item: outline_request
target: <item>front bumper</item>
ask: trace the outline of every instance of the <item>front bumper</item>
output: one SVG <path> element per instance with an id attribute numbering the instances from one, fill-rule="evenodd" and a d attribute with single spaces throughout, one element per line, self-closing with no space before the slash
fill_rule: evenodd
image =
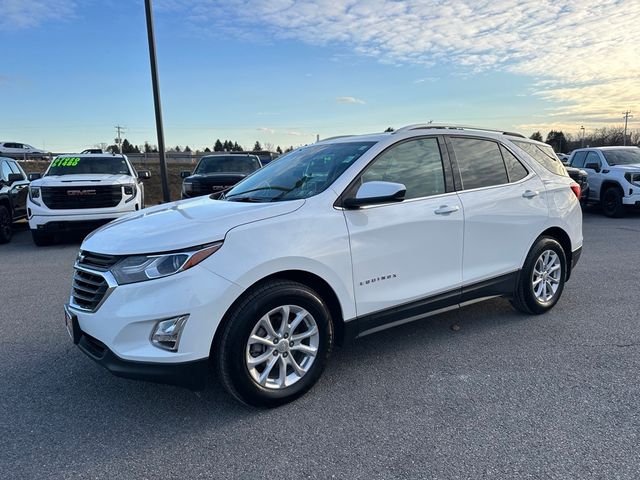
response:
<path id="1" fill-rule="evenodd" d="M 630 189 L 635 193 L 628 195 L 624 196 L 622 200 L 624 205 L 635 206 L 640 206 L 640 188 L 636 187 Z M 624 193 L 629 193 L 629 189 L 628 191 Z"/>
<path id="2" fill-rule="evenodd" d="M 208 359 L 171 364 L 167 363 L 155 363 L 124 360 L 116 355 L 103 343 L 80 330 L 80 335 L 77 345 L 86 355 L 118 377 L 154 382 L 179 386 L 194 390 L 203 390 L 206 384 L 206 380 L 210 374 L 210 367 Z"/>
<path id="3" fill-rule="evenodd" d="M 156 371 L 150 375 L 155 378 L 166 377 L 168 371 L 179 371 L 183 368 L 191 369 L 193 362 L 207 362 L 215 332 L 226 311 L 241 294 L 243 289 L 198 264 L 189 270 L 163 278 L 125 285 L 118 285 L 109 292 L 95 312 L 84 310 L 75 304 L 71 296 L 68 311 L 76 317 L 78 329 L 86 340 L 77 344 L 94 359 L 118 375 L 139 375 L 131 378 L 144 378 L 138 371 Z M 174 352 L 159 348 L 151 343 L 151 335 L 158 321 L 187 314 L 189 318 L 181 334 L 178 350 Z M 90 350 L 91 345 L 101 347 L 97 350 Z M 168 383 L 175 383 L 171 378 L 170 373 Z"/>
<path id="4" fill-rule="evenodd" d="M 48 214 L 44 215 L 31 212 L 28 221 L 31 230 L 52 231 L 83 230 L 90 229 L 94 229 L 115 219 L 135 211 L 131 210 L 105 213 L 62 214 Z"/>

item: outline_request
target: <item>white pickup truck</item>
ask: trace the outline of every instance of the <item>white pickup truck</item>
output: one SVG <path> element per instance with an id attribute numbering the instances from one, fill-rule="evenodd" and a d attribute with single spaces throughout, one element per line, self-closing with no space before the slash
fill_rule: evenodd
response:
<path id="1" fill-rule="evenodd" d="M 30 175 L 31 182 L 27 206 L 27 215 L 34 242 L 38 246 L 52 244 L 56 233 L 74 230 L 91 230 L 118 217 L 144 208 L 144 187 L 142 180 L 150 178 L 150 171 L 136 171 L 125 155 L 105 154 L 73 154 L 55 157 L 42 177 L 37 174 Z"/>

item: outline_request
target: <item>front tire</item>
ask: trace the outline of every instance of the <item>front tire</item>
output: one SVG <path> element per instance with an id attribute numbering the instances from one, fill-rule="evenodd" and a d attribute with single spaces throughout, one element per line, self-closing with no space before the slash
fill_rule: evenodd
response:
<path id="1" fill-rule="evenodd" d="M 558 301 L 562 294 L 566 278 L 567 264 L 565 252 L 559 242 L 551 237 L 541 237 L 531 249 L 525 261 L 524 266 L 519 275 L 518 283 L 511 303 L 516 310 L 529 314 L 541 314 L 550 310 Z"/>
<path id="2" fill-rule="evenodd" d="M 33 241 L 36 246 L 48 246 L 54 243 L 54 239 L 53 235 L 35 230 L 31 230 L 32 236 Z"/>
<path id="3" fill-rule="evenodd" d="M 625 207 L 622 200 L 623 196 L 623 193 L 619 187 L 608 187 L 602 194 L 601 206 L 604 213 L 607 217 L 618 218 L 623 217 L 625 213 Z"/>
<path id="4" fill-rule="evenodd" d="M 12 237 L 12 219 L 10 214 L 8 210 L 5 206 L 0 206 L 0 244 L 8 243 Z"/>
<path id="5" fill-rule="evenodd" d="M 273 280 L 261 285 L 248 293 L 226 317 L 219 337 L 212 347 L 219 378 L 229 393 L 242 402 L 255 407 L 275 407 L 292 401 L 306 393 L 318 380 L 325 366 L 333 345 L 333 326 L 329 309 L 317 293 L 305 285 L 293 281 Z"/>

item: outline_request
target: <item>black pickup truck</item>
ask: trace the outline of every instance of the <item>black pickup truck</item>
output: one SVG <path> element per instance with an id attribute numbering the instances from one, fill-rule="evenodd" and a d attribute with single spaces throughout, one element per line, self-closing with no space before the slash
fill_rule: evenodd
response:
<path id="1" fill-rule="evenodd" d="M 181 172 L 181 176 L 184 180 L 182 186 L 182 198 L 184 199 L 221 192 L 231 187 L 247 176 L 262 167 L 261 161 L 255 154 L 215 154 L 202 157 L 198 163 L 193 173 L 186 171 Z"/>
<path id="2" fill-rule="evenodd" d="M 9 242 L 12 236 L 12 223 L 27 217 L 26 204 L 29 184 L 26 174 L 15 160 L 8 158 L 0 157 L 0 243 L 5 243 Z"/>

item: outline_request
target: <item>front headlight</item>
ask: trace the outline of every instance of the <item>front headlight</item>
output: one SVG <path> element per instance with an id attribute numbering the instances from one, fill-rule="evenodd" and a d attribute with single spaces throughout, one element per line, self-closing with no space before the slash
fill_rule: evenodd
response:
<path id="1" fill-rule="evenodd" d="M 183 191 L 186 193 L 192 193 L 193 191 L 193 183 L 189 182 L 183 182 Z"/>
<path id="2" fill-rule="evenodd" d="M 633 185 L 640 186 L 640 172 L 636 173 L 628 172 L 629 173 L 625 173 L 625 178 L 626 178 L 628 182 L 632 183 Z"/>
<path id="3" fill-rule="evenodd" d="M 125 195 L 131 198 L 127 198 L 127 202 L 132 200 L 135 196 L 137 192 L 137 189 L 135 184 L 128 184 L 123 186 L 123 190 Z"/>
<path id="4" fill-rule="evenodd" d="M 214 253 L 222 246 L 223 242 L 217 242 L 204 247 L 167 254 L 142 255 L 138 255 L 127 257 L 120 261 L 112 268 L 111 272 L 119 285 L 134 283 L 169 276 L 193 267 L 207 258 Z"/>
<path id="5" fill-rule="evenodd" d="M 40 187 L 30 186 L 29 189 L 29 196 L 31 200 L 32 201 L 37 204 L 40 205 L 39 200 L 41 196 L 41 192 Z"/>

